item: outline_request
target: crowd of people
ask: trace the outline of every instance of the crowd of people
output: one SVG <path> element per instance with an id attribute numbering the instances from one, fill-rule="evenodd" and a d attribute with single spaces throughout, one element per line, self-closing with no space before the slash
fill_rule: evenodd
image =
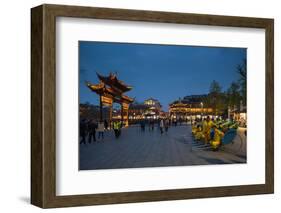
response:
<path id="1" fill-rule="evenodd" d="M 207 144 L 210 144 L 213 149 L 215 150 L 219 148 L 221 144 L 222 139 L 225 133 L 229 129 L 237 129 L 239 124 L 233 120 L 224 120 L 220 118 L 215 119 L 208 116 L 202 119 L 190 120 L 192 127 L 192 134 L 196 141 L 203 141 Z M 90 120 L 83 119 L 80 123 L 80 144 L 92 143 L 98 141 L 103 141 L 105 137 L 105 132 L 109 130 L 113 130 L 116 140 L 121 136 L 121 132 L 123 125 L 120 120 L 114 121 L 109 124 L 106 120 L 97 122 L 94 120 Z M 140 130 L 141 132 L 145 132 L 147 128 L 149 132 L 154 132 L 155 126 L 160 133 L 160 135 L 167 134 L 170 127 L 178 125 L 178 121 L 173 120 L 165 118 L 154 120 L 155 119 L 142 120 L 139 122 Z"/>
<path id="2" fill-rule="evenodd" d="M 140 121 L 140 126 L 141 132 L 145 132 L 147 127 L 148 127 L 148 131 L 154 131 L 155 127 L 154 129 L 155 125 L 156 125 L 160 131 L 161 135 L 165 132 L 167 134 L 169 128 L 172 124 L 171 120 L 169 119 L 159 119 L 157 120 L 152 119 L 148 120 L 144 120 Z"/>
<path id="3" fill-rule="evenodd" d="M 80 126 L 79 130 L 80 136 L 80 144 L 93 143 L 91 142 L 103 141 L 103 140 L 105 136 L 105 131 L 109 130 L 111 128 L 106 120 L 97 122 L 94 120 L 89 119 L 89 120 L 84 119 L 80 121 Z M 114 131 L 114 133 L 116 138 L 119 138 L 121 134 L 122 122 L 120 121 L 115 121 L 112 123 L 112 127 Z M 97 139 L 96 137 L 97 134 Z"/>
<path id="4" fill-rule="evenodd" d="M 97 121 L 89 119 L 82 119 L 80 122 L 80 126 L 79 130 L 80 136 L 80 144 L 93 143 L 91 142 L 103 141 L 104 138 L 107 131 L 112 130 L 113 130 L 116 139 L 117 139 L 121 136 L 121 132 L 123 125 L 123 123 L 119 120 L 113 121 L 110 125 L 106 120 L 97 122 Z M 164 132 L 167 133 L 169 128 L 172 124 L 170 120 L 168 119 L 160 119 L 156 121 L 154 120 L 144 120 L 140 121 L 141 132 L 145 132 L 148 126 L 148 131 L 154 131 L 156 125 L 157 125 L 159 130 L 160 130 L 161 136 Z"/>

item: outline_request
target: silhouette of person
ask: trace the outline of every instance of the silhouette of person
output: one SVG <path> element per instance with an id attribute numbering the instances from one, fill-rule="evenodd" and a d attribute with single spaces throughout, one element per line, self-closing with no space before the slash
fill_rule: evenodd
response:
<path id="1" fill-rule="evenodd" d="M 88 143 L 91 143 L 93 137 L 93 141 L 96 142 L 96 131 L 97 125 L 93 120 L 89 122 L 88 127 Z"/>
<path id="2" fill-rule="evenodd" d="M 80 142 L 81 145 L 82 143 L 86 144 L 86 140 L 87 126 L 85 120 L 83 119 L 80 123 L 79 128 L 80 126 L 79 131 L 81 139 L 82 138 Z"/>

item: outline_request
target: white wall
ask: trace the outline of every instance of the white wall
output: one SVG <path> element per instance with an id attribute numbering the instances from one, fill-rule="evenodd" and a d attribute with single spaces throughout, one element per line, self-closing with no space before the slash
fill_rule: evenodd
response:
<path id="1" fill-rule="evenodd" d="M 46 2 L 35 0 L 18 1 L 11 0 L 1 2 L 0 11 L 1 21 L 0 58 L 1 76 L 0 80 L 1 94 L 0 117 L 1 121 L 0 128 L 1 136 L 0 158 L 1 156 L 0 191 L 0 206 L 1 212 L 9 212 L 13 210 L 19 210 L 22 212 L 37 212 L 41 209 L 29 205 L 30 171 L 30 77 L 30 8 Z M 275 195 L 265 195 L 207 199 L 130 204 L 89 207 L 80 207 L 67 209 L 70 212 L 80 211 L 85 212 L 95 211 L 102 212 L 133 212 L 140 211 L 185 212 L 190 211 L 205 212 L 243 212 L 257 210 L 264 210 L 270 212 L 277 212 L 277 207 L 280 207 L 281 188 L 279 179 L 281 175 L 280 169 L 281 151 L 279 143 L 281 113 L 276 110 L 275 113 L 275 163 Z M 269 0 L 264 1 L 226 0 L 184 0 L 172 0 L 168 1 L 158 0 L 141 0 L 137 1 L 129 0 L 121 0 L 117 1 L 111 0 L 84 1 L 66 0 L 54 1 L 49 0 L 48 3 L 80 5 L 138 9 L 171 11 L 180 12 L 203 13 L 242 16 L 264 17 L 275 18 L 275 59 L 280 58 L 280 42 L 281 18 L 279 1 Z M 281 98 L 278 91 L 281 91 L 280 63 L 277 59 L 275 62 L 275 97 L 276 109 L 279 109 L 281 102 Z M 52 211 L 64 212 L 66 209 L 57 209 Z"/>

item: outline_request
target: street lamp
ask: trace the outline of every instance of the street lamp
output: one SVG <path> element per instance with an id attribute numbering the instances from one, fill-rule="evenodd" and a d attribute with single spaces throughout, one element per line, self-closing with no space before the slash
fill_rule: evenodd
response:
<path id="1" fill-rule="evenodd" d="M 203 119 L 203 102 L 200 103 L 201 107 L 201 119 Z"/>

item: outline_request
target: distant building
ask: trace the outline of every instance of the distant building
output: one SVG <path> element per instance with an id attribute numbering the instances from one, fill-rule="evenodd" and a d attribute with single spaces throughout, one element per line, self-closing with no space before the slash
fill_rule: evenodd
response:
<path id="1" fill-rule="evenodd" d="M 161 106 L 162 107 L 160 103 L 157 99 L 150 98 L 144 101 L 144 106 L 145 104 L 148 108 L 145 113 L 145 117 L 148 119 L 158 119 L 160 115 L 161 110 Z"/>
<path id="2" fill-rule="evenodd" d="M 163 111 L 162 113 L 161 108 L 162 107 L 159 101 L 158 100 L 153 98 L 149 98 L 142 103 L 134 103 L 130 105 L 129 110 L 129 121 L 130 123 L 134 123 L 141 120 L 153 119 L 157 119 L 163 115 Z"/>
<path id="3" fill-rule="evenodd" d="M 100 117 L 100 106 L 91 104 L 90 103 L 86 103 L 82 104 L 83 103 L 79 104 L 79 112 L 80 120 L 86 119 L 87 120 L 91 120 L 98 121 Z M 108 107 L 104 107 L 103 110 L 104 118 L 105 120 L 109 120 L 110 113 L 110 109 Z"/>
<path id="4" fill-rule="evenodd" d="M 228 118 L 234 119 L 234 120 L 238 121 L 240 126 L 245 127 L 247 126 L 247 107 L 243 105 L 242 100 L 240 102 L 240 106 L 238 107 L 234 106 L 233 108 L 229 107 L 228 110 Z"/>
<path id="5" fill-rule="evenodd" d="M 129 108 L 129 120 L 140 120 L 145 119 L 145 114 L 149 109 L 150 108 L 146 105 L 144 104 L 140 104 L 136 103 L 138 104 L 134 103 L 136 104 L 131 104 Z"/>
<path id="6" fill-rule="evenodd" d="M 200 117 L 208 115 L 212 115 L 213 111 L 213 109 L 209 107 L 204 106 L 205 99 L 209 96 L 205 95 L 188 95 L 190 96 L 186 96 L 182 99 L 179 99 L 173 102 L 169 105 L 169 115 L 171 119 L 182 120 L 188 120 L 192 118 L 193 119 L 197 117 Z"/>

